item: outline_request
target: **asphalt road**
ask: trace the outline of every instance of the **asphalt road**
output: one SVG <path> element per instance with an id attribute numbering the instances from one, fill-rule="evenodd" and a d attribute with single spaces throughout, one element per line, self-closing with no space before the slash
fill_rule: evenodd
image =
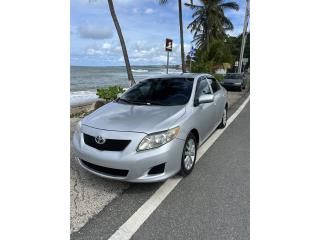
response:
<path id="1" fill-rule="evenodd" d="M 249 160 L 250 156 L 250 108 L 247 104 L 247 106 L 238 117 L 215 143 L 206 153 L 195 167 L 193 174 L 183 180 L 165 200 L 160 206 L 140 228 L 133 237 L 132 239 L 249 239 L 250 205 L 250 164 Z"/>
<path id="2" fill-rule="evenodd" d="M 250 108 L 248 104 L 245 108 L 207 152 L 203 156 L 191 175 L 181 181 L 178 185 L 143 224 L 133 236 L 132 239 L 249 239 L 250 213 L 250 130 Z M 79 231 L 72 234 L 70 239 L 108 239 L 162 184 L 132 184 L 129 188 L 116 198 L 101 211 L 90 219 Z"/>

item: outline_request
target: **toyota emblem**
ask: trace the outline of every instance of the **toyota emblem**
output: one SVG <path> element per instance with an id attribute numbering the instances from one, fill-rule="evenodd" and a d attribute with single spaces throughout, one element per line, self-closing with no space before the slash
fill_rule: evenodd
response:
<path id="1" fill-rule="evenodd" d="M 101 145 L 105 143 L 106 141 L 107 140 L 101 137 L 102 136 L 97 136 L 96 138 L 95 136 L 95 141 L 96 143 Z"/>

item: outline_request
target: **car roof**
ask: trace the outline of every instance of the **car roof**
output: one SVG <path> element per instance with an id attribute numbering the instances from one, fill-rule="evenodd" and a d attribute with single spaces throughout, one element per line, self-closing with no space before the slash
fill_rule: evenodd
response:
<path id="1" fill-rule="evenodd" d="M 169 78 L 196 78 L 200 76 L 211 76 L 210 74 L 200 73 L 172 73 L 168 74 L 154 75 L 149 77 L 146 79 L 155 78 L 164 78 L 162 79 Z"/>

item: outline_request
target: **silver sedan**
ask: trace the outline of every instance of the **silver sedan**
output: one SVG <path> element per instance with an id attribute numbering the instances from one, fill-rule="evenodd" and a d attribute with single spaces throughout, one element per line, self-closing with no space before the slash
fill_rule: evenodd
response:
<path id="1" fill-rule="evenodd" d="M 162 181 L 178 173 L 184 176 L 190 174 L 194 167 L 198 148 L 211 134 L 217 128 L 222 128 L 226 126 L 228 105 L 226 90 L 209 74 L 195 74 L 185 73 L 159 76 L 146 79 L 132 87 L 116 100 L 105 105 L 86 117 L 78 124 L 73 137 L 73 145 L 79 162 L 82 167 L 92 173 L 102 177 L 131 182 L 151 182 Z"/>

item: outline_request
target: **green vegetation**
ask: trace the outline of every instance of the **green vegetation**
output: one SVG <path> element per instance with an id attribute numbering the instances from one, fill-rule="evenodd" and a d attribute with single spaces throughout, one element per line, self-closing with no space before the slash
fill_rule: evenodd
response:
<path id="1" fill-rule="evenodd" d="M 222 40 L 213 40 L 211 44 L 205 49 L 198 48 L 195 53 L 194 62 L 192 62 L 192 72 L 206 72 L 214 74 L 216 69 L 226 67 L 228 68 L 228 72 L 235 72 L 237 68 L 233 65 L 239 58 L 241 46 L 242 35 L 241 33 L 238 37 L 229 36 Z M 246 64 L 245 69 L 247 69 L 250 65 L 250 32 L 247 36 L 246 44 L 244 54 L 244 58 L 248 58 L 249 62 Z"/>
<path id="2" fill-rule="evenodd" d="M 198 48 L 196 51 L 194 60 L 196 61 L 192 64 L 192 72 L 203 72 L 214 73 L 215 70 L 222 67 L 224 63 L 228 63 L 231 65 L 234 61 L 236 56 L 232 55 L 230 47 L 221 40 L 213 40 L 210 45 L 204 49 Z"/>
<path id="3" fill-rule="evenodd" d="M 193 41 L 196 47 L 195 56 L 192 63 L 192 72 L 206 72 L 214 74 L 215 70 L 223 68 L 228 70 L 230 72 L 235 72 L 236 70 L 235 63 L 239 58 L 241 46 L 242 34 L 236 37 L 229 36 L 226 32 L 234 29 L 233 25 L 230 19 L 225 16 L 225 10 L 232 10 L 239 11 L 239 6 L 236 2 L 232 1 L 217 0 L 213 1 L 204 0 L 200 0 L 201 5 L 197 5 L 185 4 L 193 10 L 193 21 L 187 26 L 193 34 Z M 248 34 L 245 48 L 244 57 L 249 59 L 250 53 L 250 34 Z M 187 56 L 188 61 L 187 63 L 188 67 L 190 63 L 190 56 Z M 248 62 L 245 69 L 249 68 L 249 62 Z"/>
<path id="4" fill-rule="evenodd" d="M 94 111 L 95 111 L 94 109 L 92 110 L 87 110 L 89 111 L 85 110 L 81 111 L 82 112 L 70 114 L 70 118 L 82 118 L 88 115 Z"/>
<path id="5" fill-rule="evenodd" d="M 231 54 L 236 57 L 234 58 L 237 60 L 238 60 L 240 53 L 242 37 L 242 34 L 238 35 L 240 36 L 234 37 L 230 36 L 227 40 L 226 44 L 227 44 L 231 51 Z M 250 66 L 250 33 L 247 33 L 246 41 L 245 45 L 244 56 L 242 57 L 247 58 L 248 58 L 248 62 L 245 67 L 245 70 L 249 68 Z"/>
<path id="6" fill-rule="evenodd" d="M 227 36 L 226 31 L 234 29 L 233 25 L 230 19 L 224 15 L 225 10 L 232 10 L 239 11 L 239 6 L 235 1 L 226 2 L 223 0 L 216 0 L 212 1 L 204 0 L 200 0 L 201 5 L 188 5 L 194 12 L 192 16 L 193 20 L 188 26 L 188 27 L 194 35 L 194 40 L 196 47 L 201 49 L 210 48 L 213 40 L 223 39 Z"/>
<path id="7" fill-rule="evenodd" d="M 224 75 L 220 74 L 213 74 L 216 80 L 221 81 L 224 79 Z"/>
<path id="8" fill-rule="evenodd" d="M 116 99 L 118 95 L 119 94 L 124 92 L 124 89 L 122 87 L 118 86 L 112 86 L 105 88 L 101 88 L 97 89 L 97 91 L 96 95 L 100 98 L 106 100 L 106 102 L 108 102 L 112 101 Z"/>

